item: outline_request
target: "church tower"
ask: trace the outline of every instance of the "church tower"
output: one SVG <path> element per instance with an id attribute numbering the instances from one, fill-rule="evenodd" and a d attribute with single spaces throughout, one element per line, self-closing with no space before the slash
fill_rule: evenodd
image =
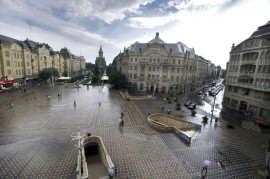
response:
<path id="1" fill-rule="evenodd" d="M 97 57 L 96 58 L 95 64 L 98 69 L 100 73 L 103 73 L 106 68 L 106 62 L 104 57 L 103 56 L 103 52 L 102 47 L 101 45 L 98 54 L 99 52 L 99 56 Z"/>
<path id="2" fill-rule="evenodd" d="M 103 53 L 102 46 L 100 46 L 99 53 L 99 57 L 103 57 Z"/>

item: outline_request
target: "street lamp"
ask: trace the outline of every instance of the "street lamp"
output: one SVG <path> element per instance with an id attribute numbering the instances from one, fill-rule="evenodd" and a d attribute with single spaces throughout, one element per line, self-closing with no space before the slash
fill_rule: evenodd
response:
<path id="1" fill-rule="evenodd" d="M 210 122 L 212 122 L 213 114 L 215 106 L 215 103 L 216 97 L 218 94 L 222 89 L 221 87 L 220 89 L 219 89 L 213 94 L 210 96 L 214 96 L 214 100 L 211 111 L 211 118 Z"/>

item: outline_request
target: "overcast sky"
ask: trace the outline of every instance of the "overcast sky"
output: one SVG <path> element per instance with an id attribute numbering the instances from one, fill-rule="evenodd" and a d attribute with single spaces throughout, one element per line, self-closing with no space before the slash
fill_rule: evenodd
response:
<path id="1" fill-rule="evenodd" d="M 155 37 L 155 32 L 160 32 L 160 38 L 166 42 L 171 43 L 180 41 L 184 43 L 189 47 L 193 47 L 196 54 L 200 55 L 225 68 L 226 63 L 229 59 L 229 54 L 232 43 L 237 44 L 249 37 L 258 27 L 266 23 L 270 20 L 270 0 L 0 0 L 0 34 L 5 35 L 21 40 L 28 38 L 35 41 L 48 43 L 53 49 L 58 50 L 63 47 L 67 47 L 76 55 L 80 55 L 85 56 L 86 60 L 94 62 L 98 52 L 99 46 L 102 45 L 104 53 L 107 63 L 112 62 L 113 58 L 125 47 L 127 47 L 136 41 L 143 42 L 147 42 Z"/>

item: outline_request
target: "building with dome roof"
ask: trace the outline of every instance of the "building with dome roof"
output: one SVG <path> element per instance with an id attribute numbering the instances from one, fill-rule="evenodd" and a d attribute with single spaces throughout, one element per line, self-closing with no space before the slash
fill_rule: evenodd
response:
<path id="1" fill-rule="evenodd" d="M 196 54 L 193 48 L 190 48 L 182 42 L 172 43 L 166 43 L 159 37 L 159 33 L 157 31 L 155 38 L 146 43 L 136 42 L 129 47 L 124 49 L 124 52 L 118 54 L 114 59 L 113 63 L 116 67 L 118 71 L 122 72 L 127 78 L 131 86 L 140 91 L 146 91 L 170 93 L 184 93 L 193 90 L 201 85 L 210 78 L 208 72 L 211 62 L 204 59 Z M 203 71 L 205 79 L 200 79 L 199 73 L 197 73 L 198 66 L 200 66 L 204 64 L 206 68 L 198 68 L 201 70 L 207 70 Z"/>
<path id="2" fill-rule="evenodd" d="M 230 54 L 230 59 L 227 64 L 226 85 L 223 102 L 224 109 L 233 110 L 241 113 L 245 116 L 251 119 L 258 119 L 268 121 L 270 124 L 270 21 L 264 25 L 260 26 L 251 36 L 236 46 L 233 44 Z"/>

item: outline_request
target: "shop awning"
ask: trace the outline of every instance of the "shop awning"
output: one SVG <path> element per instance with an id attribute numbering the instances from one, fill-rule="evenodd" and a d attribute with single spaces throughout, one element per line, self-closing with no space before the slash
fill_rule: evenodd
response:
<path id="1" fill-rule="evenodd" d="M 4 84 L 9 84 L 16 83 L 16 80 L 8 80 L 4 81 Z"/>

